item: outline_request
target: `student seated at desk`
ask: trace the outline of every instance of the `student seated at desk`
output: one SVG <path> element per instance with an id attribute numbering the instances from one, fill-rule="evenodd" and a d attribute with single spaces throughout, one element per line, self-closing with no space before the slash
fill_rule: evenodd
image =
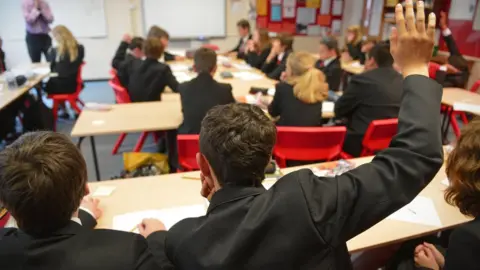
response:
<path id="1" fill-rule="evenodd" d="M 270 53 L 271 49 L 271 43 L 268 30 L 263 28 L 255 31 L 253 35 L 253 39 L 248 42 L 246 50 L 247 55 L 246 56 L 246 62 L 251 66 L 255 68 L 261 69 L 266 60 Z"/>
<path id="2" fill-rule="evenodd" d="M 451 31 L 448 27 L 446 13 L 441 11 L 440 16 L 440 27 L 442 32 L 443 38 L 446 44 L 450 54 L 448 58 L 447 64 L 440 69 L 436 74 L 436 80 L 445 87 L 452 87 L 465 88 L 469 78 L 469 71 L 468 64 L 467 60 L 463 57 L 459 50 L 457 46 L 454 38 Z"/>
<path id="3" fill-rule="evenodd" d="M 150 38 L 145 41 L 144 48 L 146 60 L 134 59 L 132 73 L 128 76 L 129 83 L 127 88 L 132 102 L 159 101 L 161 100 L 161 95 L 167 86 L 174 92 L 178 92 L 178 83 L 169 66 L 158 61 L 159 57 L 163 54 L 163 46 L 159 39 L 154 38 Z"/>
<path id="4" fill-rule="evenodd" d="M 319 50 L 319 59 L 314 66 L 325 74 L 327 83 L 329 88 L 328 89 L 334 92 L 338 92 L 339 90 L 343 72 L 342 70 L 337 40 L 333 37 L 325 37 L 320 41 Z"/>
<path id="5" fill-rule="evenodd" d="M 363 43 L 361 48 L 361 52 L 365 55 L 369 55 L 368 54 L 373 47 L 378 43 L 378 39 L 375 37 L 368 37 Z"/>
<path id="6" fill-rule="evenodd" d="M 245 59 L 247 55 L 246 56 L 246 51 L 248 42 L 252 39 L 250 23 L 249 24 L 248 20 L 243 19 L 237 22 L 237 29 L 240 36 L 240 39 L 236 47 L 228 53 L 231 56 L 237 57 L 239 59 Z"/>
<path id="7" fill-rule="evenodd" d="M 268 110 L 270 115 L 273 117 L 281 116 L 276 125 L 283 126 L 322 126 L 322 102 L 328 97 L 328 87 L 323 73 L 314 67 L 315 59 L 311 54 L 304 52 L 294 52 L 289 55 L 286 66 L 286 73 L 284 81 L 277 84 L 275 94 Z"/>
<path id="8" fill-rule="evenodd" d="M 62 25 L 57 25 L 52 31 L 53 37 L 57 43 L 56 47 L 51 49 L 49 53 L 49 60 L 51 63 L 51 73 L 58 73 L 58 76 L 52 77 L 48 81 L 44 90 L 49 94 L 68 94 L 75 93 L 77 89 L 77 80 L 79 69 L 83 62 L 85 53 L 83 45 L 79 44 L 72 34 L 69 29 Z"/>
<path id="9" fill-rule="evenodd" d="M 144 238 L 136 234 L 111 230 L 93 230 L 95 223 L 94 219 L 101 215 L 97 202 L 89 199 L 82 204 L 94 215 L 83 217 L 79 215 L 79 208 L 84 197 L 89 193 L 86 164 L 79 150 L 66 135 L 52 132 L 35 132 L 24 135 L 0 153 L 0 200 L 15 220 L 19 228 L 0 228 L 0 255 L 2 269 L 33 269 L 106 270 L 127 269 L 148 270 L 160 269 L 155 263 Z"/>
<path id="10" fill-rule="evenodd" d="M 429 78 L 427 65 L 433 49 L 435 20 L 433 16 L 429 20 L 428 35 L 408 33 L 405 25 L 398 27 L 403 40 L 397 44 L 395 34 L 395 59 L 399 59 L 405 75 L 403 99 L 398 134 L 393 140 L 389 148 L 377 155 L 371 162 L 333 178 L 315 176 L 310 169 L 302 169 L 285 175 L 267 191 L 262 185 L 276 139 L 276 127 L 258 106 L 243 104 L 233 104 L 218 106 L 209 111 L 202 123 L 197 160 L 201 171 L 202 195 L 211 201 L 206 216 L 182 220 L 166 232 L 159 221 L 146 220 L 139 225 L 141 234 L 148 237 L 149 246 L 163 269 L 227 269 L 231 270 L 250 269 L 300 270 L 305 269 L 352 269 L 346 242 L 371 227 L 411 201 L 433 178 L 443 164 L 443 153 L 440 133 L 440 107 L 442 92 L 441 86 Z M 402 5 L 397 7 L 398 22 L 403 22 Z M 407 12 L 414 13 L 411 1 L 407 5 Z M 416 9 L 423 13 L 422 2 Z M 415 25 L 413 18 L 409 18 L 408 24 Z M 420 115 L 417 108 L 423 108 Z"/>
<path id="11" fill-rule="evenodd" d="M 397 118 L 399 111 L 402 98 L 402 76 L 393 67 L 393 59 L 388 45 L 381 43 L 375 46 L 370 52 L 365 66 L 366 72 L 352 76 L 351 80 L 347 88 L 335 104 L 335 115 L 337 119 L 346 119 L 347 123 L 347 135 L 343 146 L 344 151 L 354 156 L 359 156 L 362 150 L 362 143 L 363 137 L 368 127 L 373 120 L 393 118 Z"/>
<path id="12" fill-rule="evenodd" d="M 147 35 L 147 38 L 159 38 L 163 46 L 164 50 L 159 60 L 160 62 L 175 61 L 185 60 L 185 57 L 176 55 L 174 55 L 166 51 L 168 47 L 170 37 L 168 32 L 162 28 L 159 27 L 154 25 L 150 29 Z"/>
<path id="13" fill-rule="evenodd" d="M 478 166 L 480 159 L 478 155 L 480 151 L 480 144 L 478 140 L 478 135 L 480 132 L 480 120 L 474 120 L 464 129 L 454 149 L 449 155 L 447 160 L 446 171 L 450 185 L 445 191 L 445 197 L 447 202 L 454 206 L 458 207 L 461 213 L 475 219 L 470 222 L 456 227 L 451 234 L 446 255 L 442 254 L 435 246 L 427 243 L 418 246 L 415 251 L 415 263 L 427 269 L 440 270 L 438 269 L 453 270 L 459 269 L 466 270 L 472 270 L 479 269 L 480 259 L 478 252 L 480 249 L 480 189 L 478 184 L 480 180 L 480 170 Z"/>
<path id="14" fill-rule="evenodd" d="M 286 67 L 286 62 L 289 54 L 293 52 L 293 42 L 294 40 L 292 35 L 288 33 L 281 33 L 273 39 L 271 51 L 262 67 L 262 71 L 270 78 L 276 80 L 280 80 L 281 75 L 285 71 Z"/>
<path id="15" fill-rule="evenodd" d="M 140 37 L 136 37 L 132 38 L 129 34 L 125 34 L 123 37 L 121 42 L 115 53 L 114 57 L 111 64 L 114 69 L 119 70 L 121 66 L 130 63 L 135 59 L 142 59 L 144 56 L 143 50 L 144 38 Z"/>
<path id="16" fill-rule="evenodd" d="M 178 134 L 199 134 L 202 120 L 210 109 L 217 105 L 221 105 L 236 102 L 232 94 L 232 87 L 230 84 L 218 83 L 213 77 L 217 68 L 217 55 L 213 50 L 206 48 L 199 48 L 194 55 L 194 70 L 198 73 L 197 77 L 188 82 L 183 83 L 178 86 L 181 99 L 183 116 L 183 121 L 178 130 Z"/>
<path id="17" fill-rule="evenodd" d="M 345 47 L 344 60 L 347 61 L 358 61 L 362 64 L 364 64 L 366 58 L 364 53 L 362 53 L 362 41 L 363 35 L 361 29 L 359 25 L 355 25 L 347 28 L 347 31 L 345 39 L 346 49 Z"/>

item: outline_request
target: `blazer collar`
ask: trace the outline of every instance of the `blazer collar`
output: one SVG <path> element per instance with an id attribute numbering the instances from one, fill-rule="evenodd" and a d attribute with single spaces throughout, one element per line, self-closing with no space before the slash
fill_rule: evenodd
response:
<path id="1" fill-rule="evenodd" d="M 267 190 L 263 186 L 257 187 L 248 187 L 230 186 L 226 185 L 214 194 L 210 202 L 207 212 L 208 215 L 211 212 L 216 208 L 221 205 L 236 201 L 245 198 L 259 195 L 265 192 Z"/>
<path id="2" fill-rule="evenodd" d="M 81 232 L 83 228 L 82 225 L 78 224 L 78 223 L 72 220 L 66 225 L 66 226 L 50 234 L 45 236 L 39 236 L 34 238 L 47 238 L 53 236 L 71 235 L 75 235 Z M 32 236 L 28 234 L 20 230 L 21 233 L 27 235 Z"/>
<path id="3" fill-rule="evenodd" d="M 198 73 L 196 79 L 202 80 L 202 81 L 204 80 L 213 81 L 214 79 L 211 74 L 210 74 L 206 72 L 200 72 L 202 73 Z"/>

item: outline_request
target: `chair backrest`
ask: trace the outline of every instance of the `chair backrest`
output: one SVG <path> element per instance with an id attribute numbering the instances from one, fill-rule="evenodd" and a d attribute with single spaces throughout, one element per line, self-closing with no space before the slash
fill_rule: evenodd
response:
<path id="1" fill-rule="evenodd" d="M 436 73 L 440 68 L 441 67 L 440 64 L 433 62 L 429 62 L 428 68 L 429 70 L 429 77 L 433 79 L 436 79 Z"/>
<path id="2" fill-rule="evenodd" d="M 200 169 L 196 161 L 196 155 L 199 151 L 199 135 L 177 135 L 177 139 L 178 147 L 177 151 L 178 153 L 178 158 L 179 164 L 183 170 L 191 171 Z"/>
<path id="3" fill-rule="evenodd" d="M 346 127 L 277 127 L 277 141 L 273 153 L 283 159 L 290 160 L 310 161 L 321 160 L 331 160 L 339 156 L 341 152 L 345 137 L 346 131 Z"/>
<path id="4" fill-rule="evenodd" d="M 124 87 L 119 84 L 115 83 L 112 78 L 112 80 L 109 81 L 109 84 L 112 88 L 114 92 L 116 101 L 119 104 L 123 104 L 132 102 L 131 101 L 128 92 Z"/>
<path id="5" fill-rule="evenodd" d="M 83 62 L 82 63 L 79 67 L 77 75 L 77 85 L 76 94 L 80 94 L 84 87 L 82 76 L 83 68 L 86 64 L 87 63 Z"/>
<path id="6" fill-rule="evenodd" d="M 206 48 L 213 50 L 214 51 L 218 51 L 220 49 L 219 46 L 212 44 L 206 44 L 201 47 Z"/>
<path id="7" fill-rule="evenodd" d="M 377 120 L 372 121 L 369 126 L 364 136 L 362 144 L 364 149 L 363 148 L 362 156 L 371 155 L 378 151 L 382 150 L 388 147 L 393 137 L 397 134 L 398 124 L 398 118 L 393 119 Z"/>
<path id="8" fill-rule="evenodd" d="M 477 80 L 472 86 L 470 90 L 470 92 L 474 93 L 478 93 L 478 91 L 480 87 L 480 80 Z"/>

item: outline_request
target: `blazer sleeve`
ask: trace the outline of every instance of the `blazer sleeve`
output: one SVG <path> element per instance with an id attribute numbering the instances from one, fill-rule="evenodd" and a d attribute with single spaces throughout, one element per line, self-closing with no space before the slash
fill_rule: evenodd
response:
<path id="1" fill-rule="evenodd" d="M 165 72 L 166 82 L 166 84 L 173 92 L 177 93 L 179 92 L 178 88 L 179 86 L 179 84 L 176 78 L 173 74 L 169 66 L 167 66 L 167 68 Z"/>
<path id="2" fill-rule="evenodd" d="M 262 66 L 261 70 L 262 70 L 263 73 L 268 74 L 277 68 L 277 59 L 276 57 L 269 62 L 266 60 Z"/>
<path id="3" fill-rule="evenodd" d="M 129 254 L 133 254 L 134 258 L 133 266 L 127 268 L 138 270 L 156 270 L 161 269 L 168 270 L 172 270 L 175 268 L 159 268 L 156 258 L 154 258 L 153 252 L 149 246 L 147 240 L 139 235 L 135 234 L 132 235 L 133 239 L 133 243 L 131 245 L 132 250 Z"/>
<path id="4" fill-rule="evenodd" d="M 149 248 L 153 254 L 155 260 L 160 269 L 167 270 L 174 270 L 175 268 L 172 262 L 169 258 L 167 254 L 166 244 L 166 240 L 168 232 L 166 231 L 157 231 L 148 236 L 147 240 Z"/>
<path id="5" fill-rule="evenodd" d="M 444 40 L 451 55 L 457 55 L 461 56 L 461 54 L 459 50 L 455 41 L 455 40 L 451 34 L 450 35 L 444 36 Z"/>
<path id="6" fill-rule="evenodd" d="M 121 63 L 125 60 L 127 52 L 128 46 L 129 46 L 128 43 L 122 41 L 116 51 L 111 64 L 114 69 L 118 70 L 120 67 Z"/>
<path id="7" fill-rule="evenodd" d="M 268 77 L 275 80 L 280 80 L 281 75 L 286 69 L 286 64 L 284 63 L 279 63 L 281 64 L 277 65 L 275 69 L 267 74 L 267 78 Z"/>
<path id="8" fill-rule="evenodd" d="M 338 91 L 339 89 L 342 78 L 342 74 L 343 72 L 340 63 L 334 63 L 329 66 L 324 68 L 320 68 L 320 61 L 318 61 L 316 67 L 319 69 L 325 74 L 326 78 L 329 88 L 329 90 Z"/>
<path id="9" fill-rule="evenodd" d="M 82 226 L 86 228 L 93 229 L 96 227 L 97 223 L 96 219 L 89 213 L 86 211 L 82 209 L 80 209 L 78 214 L 78 218 L 81 220 L 82 224 Z"/>
<path id="10" fill-rule="evenodd" d="M 276 117 L 280 115 L 281 113 L 281 87 L 278 83 L 275 88 L 276 88 L 274 96 L 272 101 L 268 108 L 268 111 L 269 113 L 272 117 Z"/>
<path id="11" fill-rule="evenodd" d="M 268 49 L 264 49 L 260 54 L 258 54 L 255 52 L 249 52 L 246 56 L 246 62 L 251 66 L 255 68 L 261 69 L 267 58 L 270 53 L 270 48 L 266 48 Z"/>
<path id="12" fill-rule="evenodd" d="M 356 108 L 362 100 L 362 94 L 368 86 L 363 84 L 358 78 L 362 75 L 353 76 L 342 96 L 335 102 L 334 113 L 335 111 L 335 117 L 341 118 L 348 117 L 353 114 Z"/>
<path id="13" fill-rule="evenodd" d="M 362 46 L 361 42 L 356 45 L 350 44 L 352 43 L 347 44 L 347 48 L 350 55 L 353 60 L 361 60 L 363 54 L 361 51 L 361 46 Z"/>
<path id="14" fill-rule="evenodd" d="M 54 48 L 50 48 L 48 52 L 48 60 L 50 63 L 50 68 L 52 72 L 56 72 L 56 64 L 57 50 Z"/>
<path id="15" fill-rule="evenodd" d="M 240 39 L 237 45 L 236 46 L 236 47 L 229 51 L 230 53 L 233 52 L 239 52 L 242 42 L 242 39 Z"/>
<path id="16" fill-rule="evenodd" d="M 312 219 L 322 237 L 333 246 L 342 245 L 347 241 L 385 218 L 414 199 L 423 188 L 431 181 L 443 164 L 443 154 L 440 130 L 440 117 L 438 113 L 440 106 L 442 94 L 442 87 L 437 83 L 424 76 L 413 75 L 405 78 L 403 85 L 404 91 L 399 116 L 398 133 L 393 139 L 388 149 L 378 153 L 372 161 L 334 178 L 321 178 L 314 176 L 310 170 L 305 170 L 298 176 L 309 210 Z M 418 113 L 418 108 L 422 108 L 422 113 Z"/>
<path id="17" fill-rule="evenodd" d="M 472 270 L 478 268 L 478 255 L 476 252 L 480 249 L 480 245 L 478 242 L 478 238 L 470 232 L 464 228 L 463 224 L 456 229 L 454 229 L 450 237 L 449 246 L 446 254 L 444 270 L 454 270 L 458 269 L 467 270 Z"/>

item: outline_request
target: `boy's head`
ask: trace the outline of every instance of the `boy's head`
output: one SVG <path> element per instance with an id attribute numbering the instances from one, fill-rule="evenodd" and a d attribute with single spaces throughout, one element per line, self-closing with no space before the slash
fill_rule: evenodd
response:
<path id="1" fill-rule="evenodd" d="M 446 173 L 450 182 L 450 186 L 445 190 L 445 198 L 448 203 L 459 208 L 460 212 L 465 215 L 470 216 L 475 218 L 480 216 L 480 141 L 477 136 L 480 132 L 480 119 L 476 119 L 468 124 L 462 131 L 461 135 L 455 147 L 448 157 L 446 168 Z"/>
<path id="2" fill-rule="evenodd" d="M 241 37 L 245 37 L 249 35 L 250 33 L 250 22 L 249 24 L 248 20 L 243 19 L 237 22 L 237 28 L 238 32 Z"/>
<path id="3" fill-rule="evenodd" d="M 148 38 L 144 43 L 143 51 L 144 53 L 147 58 L 156 59 L 160 59 L 163 54 L 164 50 L 164 48 L 160 40 L 156 38 Z"/>
<path id="4" fill-rule="evenodd" d="M 294 39 L 292 35 L 288 33 L 281 33 L 273 39 L 272 44 L 272 49 L 274 49 L 278 51 L 279 52 L 284 52 L 288 51 L 293 50 L 293 43 Z"/>
<path id="5" fill-rule="evenodd" d="M 274 124 L 258 106 L 245 104 L 236 103 L 232 104 L 216 106 L 208 112 L 202 122 L 200 136 L 200 153 L 197 154 L 197 161 L 205 180 L 201 180 L 203 185 L 207 184 L 213 190 L 217 190 L 225 185 L 232 186 L 259 187 L 264 177 L 264 171 L 271 158 L 273 147 L 276 141 L 276 128 Z"/>
<path id="6" fill-rule="evenodd" d="M 337 41 L 334 37 L 325 37 L 320 41 L 319 52 L 319 59 L 323 61 L 329 59 L 333 57 L 335 57 L 335 58 L 339 56 L 338 42 Z"/>
<path id="7" fill-rule="evenodd" d="M 368 58 L 365 63 L 365 68 L 366 70 L 370 70 L 375 69 L 381 67 L 392 67 L 394 62 L 394 60 L 390 52 L 390 46 L 384 43 L 379 43 L 372 48 L 368 54 Z"/>
<path id="8" fill-rule="evenodd" d="M 129 49 L 133 55 L 137 58 L 141 58 L 144 57 L 143 47 L 145 42 L 144 38 L 140 37 L 134 37 L 131 41 L 129 45 Z"/>
<path id="9" fill-rule="evenodd" d="M 364 43 L 363 44 L 361 48 L 362 53 L 369 53 L 370 51 L 377 43 L 378 42 L 376 37 L 368 37 Z"/>
<path id="10" fill-rule="evenodd" d="M 217 56 L 215 52 L 211 49 L 207 48 L 200 48 L 195 52 L 194 57 L 194 68 L 197 73 L 205 73 L 214 74 L 216 70 L 217 66 Z"/>
<path id="11" fill-rule="evenodd" d="M 68 137 L 59 133 L 49 132 L 26 133 L 0 153 L 0 201 L 15 219 L 20 229 L 25 232 L 32 235 L 47 235 L 66 226 L 77 212 L 83 197 L 88 194 L 87 177 L 87 171 L 85 162 L 78 148 L 72 143 Z"/>
<path id="12" fill-rule="evenodd" d="M 148 35 L 147 33 L 147 38 L 156 38 L 160 40 L 162 44 L 165 49 L 168 47 L 169 43 L 169 39 L 170 37 L 168 32 L 162 28 L 159 27 L 154 25 L 149 30 Z"/>

